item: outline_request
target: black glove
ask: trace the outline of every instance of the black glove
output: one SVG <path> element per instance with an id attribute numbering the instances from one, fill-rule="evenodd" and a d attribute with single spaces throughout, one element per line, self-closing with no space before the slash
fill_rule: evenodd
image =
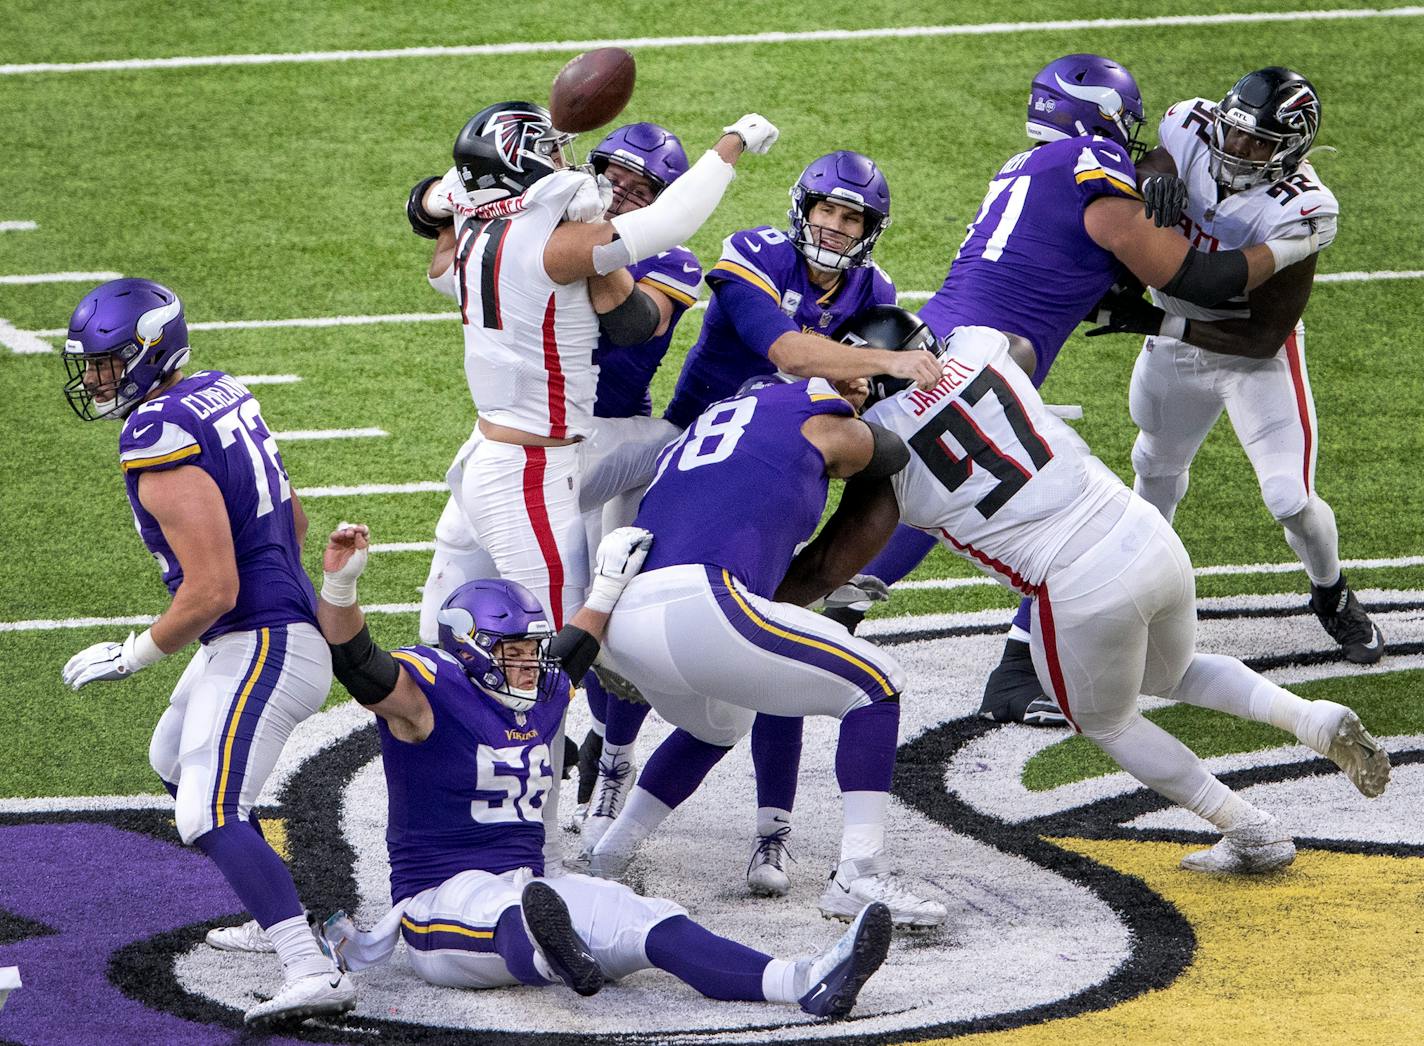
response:
<path id="1" fill-rule="evenodd" d="M 1188 195 L 1185 181 L 1173 175 L 1153 175 L 1142 179 L 1139 187 L 1144 200 L 1145 216 L 1152 219 L 1157 227 L 1169 227 L 1177 225 L 1186 206 Z"/>
<path id="2" fill-rule="evenodd" d="M 1166 312 L 1143 297 L 1144 287 L 1134 281 L 1130 286 L 1116 285 L 1105 294 L 1084 321 L 1100 325 L 1085 334 L 1089 337 L 1120 333 L 1132 333 L 1148 335 L 1158 335 Z"/>
<path id="3" fill-rule="evenodd" d="M 406 213 L 413 231 L 418 235 L 431 240 L 437 239 L 442 229 L 453 226 L 453 217 L 438 219 L 429 214 L 423 204 L 424 197 L 430 186 L 440 181 L 440 176 L 433 176 L 422 180 L 412 188 L 406 206 Z"/>

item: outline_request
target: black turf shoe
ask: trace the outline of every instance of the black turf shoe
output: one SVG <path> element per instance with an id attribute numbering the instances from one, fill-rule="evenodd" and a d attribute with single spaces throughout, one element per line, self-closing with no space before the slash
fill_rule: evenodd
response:
<path id="1" fill-rule="evenodd" d="M 556 891 L 545 882 L 534 880 L 525 885 L 521 895 L 520 905 L 526 930 L 532 942 L 558 980 L 582 996 L 593 996 L 604 985 L 604 975 L 588 947 L 573 927 L 566 904 Z"/>
<path id="2" fill-rule="evenodd" d="M 1029 643 L 1011 639 L 1006 642 L 1003 657 L 988 678 L 979 712 L 980 717 L 999 723 L 1021 723 L 1027 725 L 1050 727 L 1066 727 L 1068 722 L 1053 699 L 1044 694 L 1033 666 Z"/>
<path id="3" fill-rule="evenodd" d="M 1327 587 L 1312 585 L 1310 606 L 1327 632 L 1342 647 L 1346 660 L 1358 664 L 1373 664 L 1379 661 L 1385 652 L 1385 645 L 1381 631 L 1374 624 L 1347 584 L 1342 574 L 1335 586 Z"/>

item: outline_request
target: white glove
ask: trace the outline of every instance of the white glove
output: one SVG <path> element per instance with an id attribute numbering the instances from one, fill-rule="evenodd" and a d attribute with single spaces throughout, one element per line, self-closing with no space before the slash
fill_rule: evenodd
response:
<path id="1" fill-rule="evenodd" d="M 369 548 L 355 548 L 342 566 L 333 571 L 324 571 L 322 588 L 320 594 L 321 599 L 334 606 L 348 607 L 357 603 L 357 582 L 368 562 Z M 338 524 L 338 531 L 350 530 L 354 533 L 358 528 L 354 525 L 344 521 Z M 366 531 L 363 526 L 359 530 Z"/>
<path id="2" fill-rule="evenodd" d="M 874 576 L 865 574 L 857 574 L 846 583 L 827 595 L 820 602 L 816 609 L 850 609 L 860 612 L 868 611 L 873 603 L 887 601 L 891 596 L 890 590 L 883 580 Z"/>
<path id="3" fill-rule="evenodd" d="M 626 585 L 638 574 L 652 544 L 654 534 L 644 529 L 630 526 L 616 529 L 603 538 L 596 552 L 595 576 L 584 604 L 588 609 L 601 613 L 610 613 Z"/>
<path id="4" fill-rule="evenodd" d="M 612 200 L 612 187 L 606 178 L 583 174 L 576 190 L 566 208 L 565 217 L 569 221 L 591 223 L 601 221 Z"/>
<path id="5" fill-rule="evenodd" d="M 150 630 L 136 636 L 132 631 L 123 643 L 102 642 L 91 645 L 70 658 L 62 670 L 62 677 L 65 684 L 77 691 L 90 682 L 122 679 L 163 658 L 165 654 L 152 639 Z"/>
<path id="6" fill-rule="evenodd" d="M 758 154 L 766 154 L 779 137 L 779 131 L 777 127 L 760 114 L 752 113 L 744 116 L 733 124 L 724 128 L 724 133 L 736 134 L 743 139 L 745 151 Z"/>

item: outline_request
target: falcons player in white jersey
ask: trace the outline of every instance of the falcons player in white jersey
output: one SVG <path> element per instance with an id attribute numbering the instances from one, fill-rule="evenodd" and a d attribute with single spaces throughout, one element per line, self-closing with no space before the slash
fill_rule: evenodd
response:
<path id="1" fill-rule="evenodd" d="M 555 129 L 545 108 L 523 101 L 489 105 L 465 124 L 454 145 L 455 167 L 442 179 L 427 179 L 414 188 L 406 208 L 414 229 L 438 239 L 429 274 L 433 286 L 458 299 L 464 331 L 466 376 L 480 419 L 449 473 L 453 493 L 501 576 L 529 587 L 559 627 L 579 607 L 587 583 L 588 559 L 579 507 L 581 441 L 592 432 L 597 367 L 592 363 L 602 319 L 635 341 L 648 337 L 662 320 L 657 304 L 635 286 L 626 266 L 676 246 L 699 228 L 719 203 L 742 151 L 765 152 L 778 136 L 775 127 L 758 115 L 745 116 L 650 206 L 604 221 L 612 190 L 586 170 L 570 167 L 567 149 L 573 137 Z"/>
<path id="2" fill-rule="evenodd" d="M 1184 868 L 1212 872 L 1261 872 L 1284 866 L 1294 858 L 1294 842 L 1275 817 L 1251 805 L 1210 774 L 1196 755 L 1137 710 L 1137 695 L 1144 692 L 1273 724 L 1337 763 L 1363 795 L 1373 797 L 1384 791 L 1389 775 L 1388 756 L 1350 709 L 1329 701 L 1306 701 L 1264 679 L 1235 658 L 1194 652 L 1195 580 L 1183 545 L 1158 511 L 1127 489 L 1068 426 L 1047 410 L 1027 375 L 1012 361 L 1006 336 L 986 327 L 958 327 L 944 343 L 942 382 L 929 392 L 908 389 L 875 403 L 865 417 L 899 434 L 913 451 L 909 465 L 890 480 L 849 483 L 840 509 L 816 540 L 795 559 L 778 593 L 805 603 L 843 584 L 877 551 L 901 520 L 932 535 L 1008 587 L 1033 598 L 1032 658 L 1039 680 L 1069 722 L 1141 782 L 1217 826 L 1224 838 L 1209 850 L 1187 855 Z M 905 313 L 902 344 L 913 346 L 918 319 Z M 893 386 L 888 379 L 873 379 L 877 393 Z"/>
<path id="3" fill-rule="evenodd" d="M 1140 430 L 1132 454 L 1136 490 L 1170 521 L 1187 488 L 1192 458 L 1225 409 L 1254 468 L 1264 500 L 1310 577 L 1312 609 L 1351 662 L 1370 664 L 1382 658 L 1385 642 L 1342 576 L 1334 512 L 1314 489 L 1319 433 L 1306 363 L 1303 313 L 1314 282 L 1316 255 L 1280 272 L 1248 295 L 1207 309 L 1152 291 L 1153 300 L 1166 312 L 1142 309 L 1141 326 L 1120 317 L 1114 328 L 1149 333 L 1133 372 L 1130 412 Z M 1322 114 L 1319 98 L 1309 80 L 1290 70 L 1273 66 L 1245 75 L 1219 104 L 1198 97 L 1180 102 L 1167 110 L 1159 130 L 1160 145 L 1140 165 L 1144 194 L 1159 225 L 1177 224 L 1198 251 L 1226 250 L 1314 229 L 1323 250 L 1335 237 L 1339 204 L 1307 160 Z"/>

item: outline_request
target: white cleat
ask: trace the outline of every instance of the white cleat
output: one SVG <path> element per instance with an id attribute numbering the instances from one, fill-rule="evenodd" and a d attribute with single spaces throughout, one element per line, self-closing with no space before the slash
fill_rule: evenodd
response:
<path id="1" fill-rule="evenodd" d="M 208 931 L 205 940 L 208 945 L 216 949 L 226 951 L 256 953 L 275 953 L 275 947 L 256 920 L 249 920 L 239 926 L 218 928 Z"/>
<path id="2" fill-rule="evenodd" d="M 1295 859 L 1296 848 L 1290 835 L 1273 815 L 1261 812 L 1259 819 L 1223 834 L 1222 839 L 1210 849 L 1191 853 L 1182 859 L 1180 867 L 1192 871 L 1218 874 L 1264 874 L 1284 868 Z"/>
<path id="3" fill-rule="evenodd" d="M 247 1025 L 260 1027 L 322 1015 L 338 1014 L 354 1009 L 356 1004 L 356 990 L 348 975 L 334 968 L 328 972 L 300 977 L 287 981 L 273 998 L 248 1010 L 243 1019 Z"/>
<path id="4" fill-rule="evenodd" d="M 1327 724 L 1325 736 L 1328 740 L 1326 749 L 1322 753 L 1339 767 L 1358 791 L 1368 798 L 1376 798 L 1384 792 L 1389 782 L 1391 768 L 1388 754 L 1380 743 L 1365 730 L 1357 714 L 1347 707 L 1326 701 L 1314 701 L 1312 712 L 1331 717 L 1334 721 Z"/>
<path id="5" fill-rule="evenodd" d="M 920 896 L 907 887 L 892 867 L 888 857 L 882 855 L 841 862 L 833 873 L 819 901 L 819 909 L 825 917 L 846 920 L 854 919 L 868 905 L 879 902 L 888 908 L 895 925 L 910 928 L 932 928 L 941 925 L 947 919 L 947 910 L 943 904 Z"/>
<path id="6" fill-rule="evenodd" d="M 636 853 L 636 848 L 627 850 L 605 847 L 598 850 L 584 850 L 569 867 L 571 871 L 575 871 L 598 878 L 617 881 L 624 877 Z"/>
<path id="7" fill-rule="evenodd" d="M 588 812 L 580 827 L 585 850 L 592 850 L 621 812 L 636 779 L 636 770 L 631 760 L 625 758 L 616 760 L 600 759 L 598 766 L 598 773 Z"/>
<path id="8" fill-rule="evenodd" d="M 785 870 L 787 861 L 792 860 L 786 843 L 791 829 L 787 825 L 768 835 L 760 835 L 746 873 L 748 886 L 753 895 L 764 897 L 781 897 L 789 893 L 791 882 Z"/>

